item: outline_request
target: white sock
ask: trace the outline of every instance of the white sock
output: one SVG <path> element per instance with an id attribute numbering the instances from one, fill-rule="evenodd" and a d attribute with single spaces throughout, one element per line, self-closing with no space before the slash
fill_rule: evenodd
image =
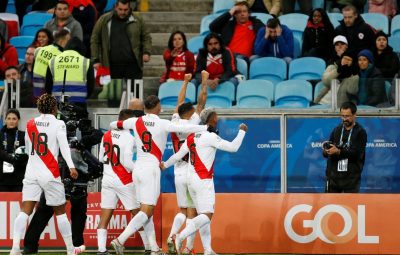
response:
<path id="1" fill-rule="evenodd" d="M 175 234 L 177 234 L 180 229 L 185 221 L 186 217 L 183 213 L 178 213 L 174 218 L 174 219 L 171 230 L 169 237 L 171 237 Z"/>
<path id="2" fill-rule="evenodd" d="M 74 250 L 74 248 L 72 238 L 72 233 L 71 226 L 66 214 L 64 213 L 65 214 L 58 215 L 56 216 L 57 220 L 57 225 L 60 232 L 63 238 L 68 252 L 70 252 Z"/>
<path id="3" fill-rule="evenodd" d="M 145 231 L 141 230 L 143 231 L 138 231 L 141 237 L 145 250 L 150 250 L 151 248 L 146 234 Z"/>
<path id="4" fill-rule="evenodd" d="M 190 250 L 192 250 L 194 245 L 194 243 L 196 232 L 192 233 L 194 234 L 188 236 L 186 242 L 186 247 Z M 188 225 L 192 223 L 190 222 L 194 219 L 186 219 L 186 225 Z"/>
<path id="5" fill-rule="evenodd" d="M 143 212 L 141 211 L 135 215 L 134 218 L 132 218 L 128 225 L 123 232 L 123 233 L 120 234 L 118 238 L 117 238 L 121 245 L 124 245 L 127 239 L 140 229 L 148 219 L 148 216 Z"/>
<path id="6" fill-rule="evenodd" d="M 105 252 L 107 251 L 106 247 L 107 237 L 107 229 L 97 229 L 97 233 L 98 251 L 101 252 Z"/>
<path id="7" fill-rule="evenodd" d="M 147 239 L 149 243 L 151 251 L 158 251 L 160 250 L 157 243 L 156 238 L 156 236 L 154 226 L 153 217 L 151 217 L 144 225 L 143 227 L 147 237 Z"/>
<path id="8" fill-rule="evenodd" d="M 183 240 L 187 238 L 190 234 L 191 235 L 205 225 L 210 223 L 210 219 L 204 214 L 201 214 L 192 219 L 192 220 L 179 235 L 179 239 Z"/>
<path id="9" fill-rule="evenodd" d="M 201 227 L 199 231 L 204 250 L 207 251 L 208 251 L 212 250 L 211 245 L 211 233 L 210 224 L 207 224 L 202 227 Z"/>
<path id="10" fill-rule="evenodd" d="M 22 212 L 20 212 L 14 222 L 13 244 L 12 249 L 12 250 L 19 251 L 20 249 L 20 242 L 21 238 L 25 232 L 27 223 L 29 217 L 26 213 Z"/>

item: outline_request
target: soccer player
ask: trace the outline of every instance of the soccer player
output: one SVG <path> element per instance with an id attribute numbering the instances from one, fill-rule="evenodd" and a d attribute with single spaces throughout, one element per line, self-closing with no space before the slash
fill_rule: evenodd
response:
<path id="1" fill-rule="evenodd" d="M 26 169 L 25 177 L 23 181 L 22 200 L 22 208 L 14 223 L 13 246 L 10 255 L 20 255 L 20 240 L 25 231 L 29 215 L 31 215 L 35 206 L 36 202 L 40 200 L 41 193 L 44 192 L 47 205 L 52 206 L 56 215 L 58 227 L 66 245 L 68 255 L 79 254 L 85 250 L 85 246 L 73 247 L 71 227 L 70 223 L 65 212 L 65 203 L 66 203 L 64 186 L 61 180 L 58 160 L 59 149 L 69 168 L 71 177 L 76 180 L 78 173 L 74 166 L 71 156 L 66 134 L 66 127 L 64 122 L 56 119 L 55 115 L 57 112 L 57 103 L 56 98 L 48 94 L 44 94 L 38 98 L 37 104 L 38 108 L 41 115 L 27 122 L 25 137 L 25 142 L 29 158 Z"/>
<path id="2" fill-rule="evenodd" d="M 140 211 L 137 213 L 117 239 L 110 242 L 117 254 L 123 254 L 124 248 L 124 244 L 128 238 L 142 227 L 146 228 L 149 221 L 152 221 L 152 215 L 160 193 L 160 170 L 159 166 L 166 145 L 168 132 L 183 132 L 188 133 L 192 132 L 205 131 L 207 128 L 206 124 L 202 126 L 196 125 L 177 125 L 168 120 L 158 118 L 158 116 L 161 111 L 161 105 L 158 96 L 150 95 L 144 102 L 146 115 L 139 118 L 131 118 L 124 121 L 113 122 L 109 125 L 111 129 L 119 128 L 120 129 L 133 129 L 137 148 L 137 158 L 134 172 L 136 188 L 136 194 L 141 205 Z M 155 251 L 153 249 L 151 254 L 162 254 L 160 250 Z"/>
<path id="3" fill-rule="evenodd" d="M 195 207 L 188 191 L 187 167 L 188 161 L 187 155 L 183 159 L 178 161 L 174 166 L 175 183 L 177 200 L 180 211 L 174 218 L 170 234 L 167 239 L 168 251 L 171 254 L 176 253 L 174 243 L 173 236 L 176 235 L 186 219 L 186 224 L 188 224 L 197 214 Z M 198 98 L 198 103 L 195 109 L 191 103 L 185 103 L 185 97 L 188 84 L 192 76 L 191 74 L 185 74 L 183 84 L 178 97 L 178 102 L 174 113 L 172 117 L 172 122 L 183 125 L 188 123 L 193 124 L 200 124 L 200 117 L 199 115 L 204 108 L 207 96 L 207 82 L 209 75 L 208 71 L 203 70 L 201 74 L 202 76 L 202 88 Z M 174 152 L 177 152 L 187 137 L 188 133 L 171 133 L 171 138 Z M 186 246 L 182 254 L 190 254 L 194 253 L 193 249 L 195 233 L 187 238 Z M 209 233 L 202 233 L 207 231 L 206 227 L 203 232 L 200 230 L 202 236 Z"/>
<path id="4" fill-rule="evenodd" d="M 214 162 L 217 149 L 230 152 L 236 152 L 240 147 L 248 127 L 244 124 L 240 124 L 238 133 L 235 139 L 231 142 L 221 139 L 217 134 L 217 129 L 218 117 L 216 112 L 212 109 L 204 109 L 200 115 L 201 121 L 209 126 L 209 130 L 190 134 L 182 145 L 179 151 L 164 163 L 160 164 L 161 169 L 168 168 L 188 153 L 190 162 L 188 165 L 189 177 L 189 192 L 196 206 L 197 211 L 199 215 L 189 222 L 181 233 L 175 236 L 175 248 L 178 254 L 181 254 L 181 247 L 184 240 L 198 230 L 210 224 L 214 212 L 215 200 L 215 194 L 213 178 L 214 172 Z M 211 248 L 211 236 L 209 236 L 209 240 L 203 241 L 204 251 L 205 255 L 217 254 Z"/>
<path id="5" fill-rule="evenodd" d="M 98 243 L 98 255 L 105 255 L 109 254 L 106 248 L 107 234 L 107 226 L 117 205 L 118 200 L 120 199 L 125 209 L 131 212 L 134 217 L 139 210 L 140 205 L 137 201 L 135 190 L 135 184 L 132 178 L 132 172 L 134 169 L 134 163 L 132 159 L 134 153 L 135 141 L 128 130 L 109 130 L 104 135 L 101 144 L 99 154 L 99 158 L 104 167 L 104 171 L 102 180 L 101 201 L 101 216 L 97 231 Z M 124 120 L 136 115 L 133 110 L 125 109 L 120 111 L 118 120 Z M 148 243 L 147 237 L 144 231 L 139 231 L 144 243 Z M 146 248 L 145 254 L 150 254 L 151 251 Z"/>

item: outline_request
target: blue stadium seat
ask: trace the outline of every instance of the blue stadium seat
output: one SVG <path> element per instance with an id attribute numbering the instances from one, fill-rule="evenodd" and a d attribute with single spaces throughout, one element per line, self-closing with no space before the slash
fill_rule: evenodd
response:
<path id="1" fill-rule="evenodd" d="M 166 82 L 160 85 L 159 91 L 158 92 L 158 96 L 160 100 L 161 104 L 163 108 L 175 108 L 177 103 L 178 95 L 183 83 L 182 81 L 169 81 L 171 82 Z M 189 83 L 187 88 L 186 97 L 185 101 L 194 103 L 196 100 L 196 88 L 194 84 L 193 83 Z"/>
<path id="2" fill-rule="evenodd" d="M 331 22 L 334 27 L 335 28 L 340 25 L 339 21 L 343 20 L 343 14 L 341 13 L 329 13 L 327 14 Z"/>
<path id="3" fill-rule="evenodd" d="M 261 79 L 271 81 L 274 85 L 286 79 L 287 75 L 287 66 L 286 62 L 282 59 L 273 57 L 264 57 L 262 58 L 258 58 L 251 62 L 250 67 L 250 79 Z"/>
<path id="4" fill-rule="evenodd" d="M 302 52 L 302 38 L 299 38 L 294 36 L 293 41 L 293 45 L 294 49 L 293 50 L 293 57 L 296 58 L 300 57 L 302 53 L 301 50 Z"/>
<path id="5" fill-rule="evenodd" d="M 272 18 L 273 16 L 269 14 L 263 13 L 252 12 L 251 15 L 251 16 L 255 16 L 256 18 L 260 20 L 265 24 L 266 24 L 268 20 Z"/>
<path id="6" fill-rule="evenodd" d="M 255 80 L 251 80 L 243 81 L 238 85 L 237 90 L 237 100 L 236 98 L 238 108 L 270 108 L 273 100 L 274 94 L 274 84 L 270 81 L 254 79 Z"/>
<path id="7" fill-rule="evenodd" d="M 288 81 L 283 81 L 277 84 L 275 88 L 275 106 L 279 108 L 304 108 L 309 107 L 312 100 L 312 85 L 308 81 L 300 80 L 286 80 Z"/>
<path id="8" fill-rule="evenodd" d="M 213 13 L 220 13 L 228 11 L 234 6 L 235 2 L 234 0 L 214 0 L 213 7 Z"/>
<path id="9" fill-rule="evenodd" d="M 318 8 L 326 9 L 324 7 L 324 0 L 312 0 L 312 5 L 313 9 Z"/>
<path id="10" fill-rule="evenodd" d="M 116 2 L 116 0 L 107 0 L 107 2 L 106 6 L 104 10 L 104 12 L 107 12 L 113 9 Z"/>
<path id="11" fill-rule="evenodd" d="M 391 35 L 388 39 L 388 44 L 392 47 L 394 52 L 400 53 L 400 37 L 392 36 Z"/>
<path id="12" fill-rule="evenodd" d="M 304 80 L 318 80 L 322 78 L 322 75 L 325 70 L 326 66 L 325 61 L 319 58 L 313 57 L 302 57 L 304 58 L 299 58 L 292 61 L 289 65 L 289 72 L 288 79 L 293 80 L 291 79 Z"/>
<path id="13" fill-rule="evenodd" d="M 307 24 L 308 20 L 308 16 L 304 14 L 296 13 L 289 13 L 291 14 L 287 14 L 279 16 L 279 18 L 280 22 L 288 27 L 292 30 L 293 34 L 294 37 L 299 39 L 300 42 L 302 42 L 302 36 Z"/>
<path id="14" fill-rule="evenodd" d="M 6 13 L 11 13 L 16 14 L 16 9 L 14 0 L 8 0 L 8 3 L 6 9 Z"/>
<path id="15" fill-rule="evenodd" d="M 246 80 L 248 79 L 248 67 L 247 63 L 244 59 L 238 58 L 236 58 L 237 64 L 237 68 L 239 72 L 245 76 Z"/>
<path id="16" fill-rule="evenodd" d="M 199 49 L 203 48 L 203 43 L 205 36 L 206 35 L 200 35 L 192 38 L 188 41 L 188 48 L 193 54 L 197 54 L 199 50 Z"/>
<path id="17" fill-rule="evenodd" d="M 377 30 L 381 30 L 387 34 L 389 33 L 389 22 L 388 17 L 382 14 L 378 13 L 363 13 L 361 15 L 367 24 L 371 25 L 373 27 Z"/>
<path id="18" fill-rule="evenodd" d="M 10 39 L 10 44 L 14 46 L 16 48 L 18 55 L 19 63 L 23 63 L 25 60 L 25 55 L 27 47 L 33 43 L 34 37 L 32 36 L 15 36 Z"/>
<path id="19" fill-rule="evenodd" d="M 400 15 L 397 15 L 393 17 L 391 21 L 391 37 L 400 37 Z"/>
<path id="20" fill-rule="evenodd" d="M 22 25 L 21 30 L 21 35 L 30 36 L 35 36 L 36 32 L 40 29 L 43 28 L 44 24 L 49 20 L 52 19 L 53 15 L 49 13 L 37 12 L 30 12 L 24 16 Z"/>
<path id="21" fill-rule="evenodd" d="M 214 91 L 213 91 L 209 88 L 207 88 L 207 92 L 208 94 L 207 98 L 206 107 L 223 108 L 230 108 L 232 107 L 232 103 L 235 99 L 235 86 L 232 82 L 227 81 L 218 85 L 216 90 Z M 199 95 L 202 86 L 198 86 L 198 90 L 197 92 Z"/>
<path id="22" fill-rule="evenodd" d="M 210 31 L 209 26 L 212 21 L 219 16 L 221 15 L 219 14 L 210 14 L 205 16 L 201 19 L 200 30 L 200 35 L 206 35 L 211 32 Z"/>

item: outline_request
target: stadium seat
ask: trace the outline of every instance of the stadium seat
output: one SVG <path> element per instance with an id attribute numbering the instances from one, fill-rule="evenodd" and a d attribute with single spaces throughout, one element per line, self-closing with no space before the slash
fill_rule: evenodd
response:
<path id="1" fill-rule="evenodd" d="M 390 36 L 388 39 L 388 44 L 392 47 L 394 52 L 399 53 L 400 53 L 400 37 Z"/>
<path id="2" fill-rule="evenodd" d="M 288 79 L 293 80 L 293 79 L 302 80 L 318 80 L 322 78 L 322 75 L 325 70 L 326 66 L 325 61 L 322 59 L 314 57 L 302 57 L 304 58 L 299 58 L 292 61 L 289 65 L 289 72 Z"/>
<path id="3" fill-rule="evenodd" d="M 36 32 L 40 29 L 43 28 L 44 25 L 47 21 L 52 19 L 53 15 L 49 13 L 37 12 L 31 12 L 27 14 L 26 14 L 23 19 L 23 23 L 21 29 L 21 35 L 30 36 L 35 36 Z"/>
<path id="4" fill-rule="evenodd" d="M 324 2 L 326 1 L 322 0 L 312 0 L 312 5 L 313 9 L 318 8 L 326 9 L 324 7 Z"/>
<path id="5" fill-rule="evenodd" d="M 365 13 L 361 14 L 361 16 L 365 21 L 366 23 L 370 25 L 377 30 L 381 30 L 387 34 L 389 33 L 389 22 L 388 17 L 382 14 L 378 13 Z"/>
<path id="6" fill-rule="evenodd" d="M 396 17 L 395 15 L 391 21 L 391 37 L 400 37 L 400 15 L 396 15 Z"/>
<path id="7" fill-rule="evenodd" d="M 8 3 L 6 9 L 6 13 L 9 13 L 16 14 L 16 12 L 15 1 L 13 0 L 8 0 Z"/>
<path id="8" fill-rule="evenodd" d="M 160 100 L 161 104 L 163 108 L 175 108 L 177 103 L 178 97 L 179 92 L 182 86 L 182 81 L 169 81 L 171 82 L 166 82 L 160 85 L 159 91 L 158 92 L 158 96 Z M 194 84 L 193 83 L 189 83 L 187 87 L 186 97 L 185 101 L 195 103 L 196 99 L 196 88 Z"/>
<path id="9" fill-rule="evenodd" d="M 324 86 L 325 86 L 321 80 L 320 82 L 318 82 L 314 88 L 313 99 L 315 100 Z"/>
<path id="10" fill-rule="evenodd" d="M 269 14 L 263 13 L 252 12 L 251 15 L 251 16 L 255 16 L 256 18 L 260 20 L 265 24 L 266 24 L 269 19 L 273 18 L 273 16 Z"/>
<path id="11" fill-rule="evenodd" d="M 116 0 L 107 0 L 107 2 L 106 6 L 104 10 L 104 12 L 107 12 L 113 9 L 116 2 Z"/>
<path id="12" fill-rule="evenodd" d="M 286 62 L 282 59 L 273 57 L 264 57 L 262 58 L 258 58 L 251 62 L 250 67 L 250 79 L 261 79 L 271 81 L 274 85 L 286 79 L 287 75 L 287 66 Z"/>
<path id="13" fill-rule="evenodd" d="M 299 39 L 301 45 L 303 33 L 306 27 L 308 20 L 308 16 L 304 14 L 296 13 L 289 13 L 291 14 L 287 14 L 279 16 L 279 18 L 280 22 L 288 27 L 292 30 L 293 34 L 294 37 Z"/>
<path id="14" fill-rule="evenodd" d="M 244 59 L 238 58 L 236 58 L 237 64 L 237 68 L 240 73 L 245 76 L 246 80 L 248 79 L 248 67 L 247 63 Z"/>
<path id="15" fill-rule="evenodd" d="M 343 20 L 343 14 L 341 13 L 329 13 L 327 14 L 334 28 L 335 28 L 340 25 L 339 21 Z"/>
<path id="16" fill-rule="evenodd" d="M 220 15 L 221 14 L 210 14 L 205 16 L 201 19 L 200 30 L 200 35 L 206 35 L 211 32 L 210 31 L 209 26 L 212 21 Z"/>
<path id="17" fill-rule="evenodd" d="M 214 0 L 213 7 L 213 13 L 220 13 L 228 11 L 234 6 L 235 2 L 234 0 Z"/>
<path id="18" fill-rule="evenodd" d="M 255 80 L 251 80 L 243 81 L 238 85 L 237 90 L 237 100 L 236 98 L 238 108 L 270 108 L 273 100 L 274 94 L 274 84 L 270 81 L 254 79 Z"/>
<path id="19" fill-rule="evenodd" d="M 25 57 L 26 49 L 27 49 L 29 45 L 31 45 L 34 39 L 34 37 L 32 36 L 17 36 L 10 39 L 10 44 L 14 46 L 17 50 L 19 63 L 21 63 L 25 62 Z"/>
<path id="20" fill-rule="evenodd" d="M 203 48 L 203 43 L 205 36 L 206 35 L 200 35 L 192 38 L 188 41 L 188 48 L 193 54 L 197 54 L 199 50 L 199 49 Z"/>
<path id="21" fill-rule="evenodd" d="M 7 39 L 10 40 L 12 37 L 20 35 L 19 34 L 19 20 L 17 15 L 12 13 L 0 13 L 0 19 L 4 20 L 6 22 L 7 26 L 7 31 L 8 35 Z"/>
<path id="22" fill-rule="evenodd" d="M 216 90 L 214 91 L 213 91 L 209 88 L 207 88 L 207 92 L 208 94 L 207 98 L 206 107 L 223 108 L 230 108 L 232 107 L 232 103 L 235 99 L 235 86 L 232 82 L 227 81 L 218 85 Z M 198 90 L 197 92 L 199 95 L 202 86 L 198 86 Z"/>
<path id="23" fill-rule="evenodd" d="M 279 108 L 304 108 L 309 107 L 312 100 L 312 85 L 308 81 L 300 80 L 286 80 L 288 81 L 283 81 L 277 84 L 275 88 L 275 106 Z"/>
<path id="24" fill-rule="evenodd" d="M 302 38 L 299 38 L 294 36 L 293 41 L 293 45 L 294 49 L 293 50 L 293 57 L 296 58 L 300 57 L 302 53 L 301 50 L 302 52 Z"/>

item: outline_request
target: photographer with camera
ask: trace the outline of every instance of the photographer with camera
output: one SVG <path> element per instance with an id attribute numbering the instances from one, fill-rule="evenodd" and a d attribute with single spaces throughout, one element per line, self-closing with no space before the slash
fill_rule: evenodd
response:
<path id="1" fill-rule="evenodd" d="M 9 109 L 6 114 L 5 124 L 0 131 L 0 141 L 2 142 L 2 146 L 0 146 L 0 192 L 22 192 L 22 181 L 24 177 L 28 156 L 24 151 L 25 149 L 25 132 L 18 130 L 18 125 L 20 118 L 20 114 L 18 110 L 14 109 Z"/>
<path id="2" fill-rule="evenodd" d="M 326 193 L 358 193 L 360 188 L 361 176 L 365 160 L 365 151 L 367 139 L 367 134 L 365 130 L 360 124 L 356 122 L 356 114 L 357 108 L 355 104 L 351 102 L 344 102 L 341 106 L 340 111 L 342 123 L 333 130 L 328 141 L 323 143 L 323 156 L 328 158 L 326 172 L 327 179 L 326 186 Z"/>
<path id="3" fill-rule="evenodd" d="M 87 190 L 88 182 L 93 180 L 102 176 L 103 166 L 98 160 L 90 151 L 91 147 L 100 143 L 103 135 L 101 131 L 91 127 L 91 122 L 87 117 L 87 112 L 76 106 L 62 101 L 59 105 L 60 112 L 57 117 L 66 123 L 67 138 L 71 153 L 71 157 L 79 173 L 79 177 L 75 180 L 71 179 L 68 174 L 68 167 L 63 159 L 59 157 L 59 162 L 62 179 L 64 184 L 66 197 L 71 202 L 71 214 L 72 240 L 75 247 L 78 247 L 84 244 L 83 232 L 85 227 L 87 207 Z M 24 254 L 33 254 L 37 253 L 40 236 L 53 214 L 51 207 L 47 206 L 45 198 L 42 194 L 39 204 L 25 235 L 24 244 Z"/>

